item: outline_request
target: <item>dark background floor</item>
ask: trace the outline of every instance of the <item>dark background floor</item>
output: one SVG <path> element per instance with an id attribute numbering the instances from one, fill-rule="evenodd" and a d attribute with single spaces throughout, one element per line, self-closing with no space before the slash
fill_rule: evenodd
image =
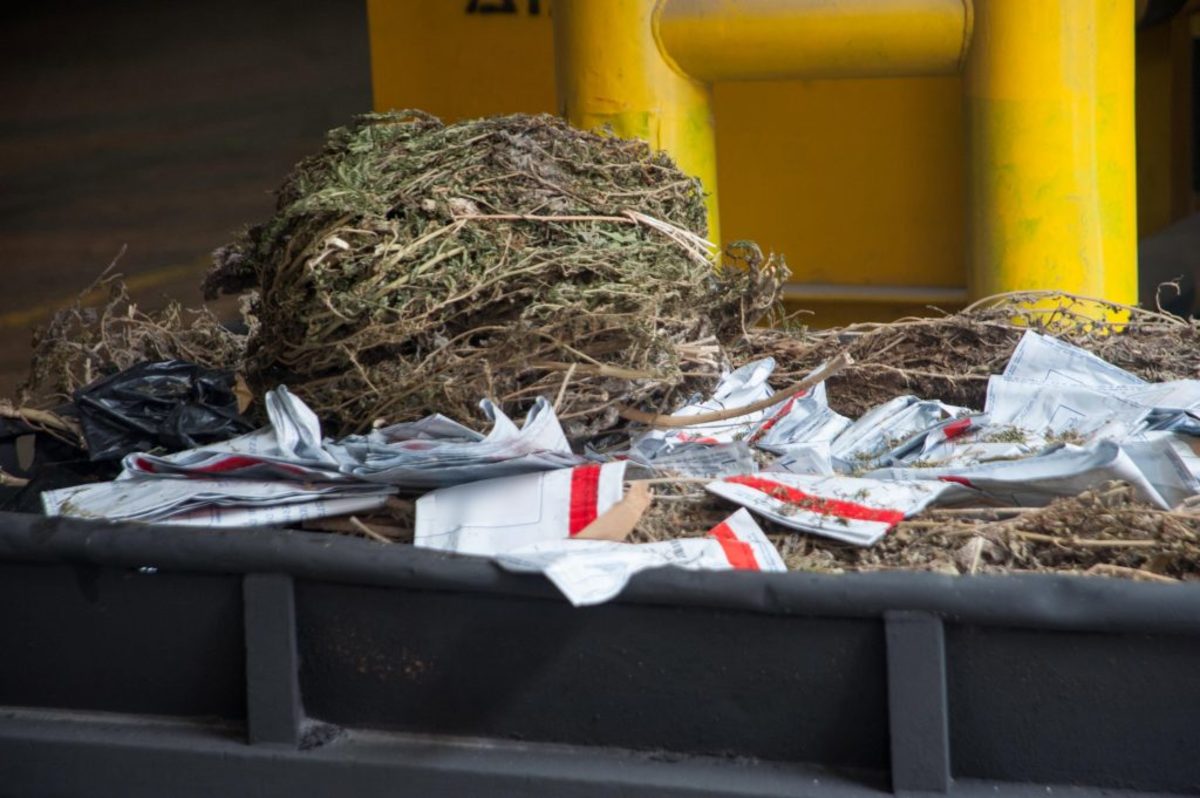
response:
<path id="1" fill-rule="evenodd" d="M 199 284 L 211 252 L 241 226 L 267 217 L 273 204 L 271 193 L 294 162 L 319 148 L 325 131 L 370 108 L 369 58 L 364 0 L 46 0 L 7 11 L 0 32 L 0 253 L 4 283 L 0 298 L 0 397 L 10 395 L 27 367 L 32 328 L 85 287 L 127 246 L 119 265 L 142 306 L 161 305 L 168 295 L 191 305 L 200 302 Z"/>

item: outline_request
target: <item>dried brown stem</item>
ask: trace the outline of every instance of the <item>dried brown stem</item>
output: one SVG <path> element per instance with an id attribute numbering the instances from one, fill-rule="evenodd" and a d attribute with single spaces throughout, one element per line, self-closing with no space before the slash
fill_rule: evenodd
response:
<path id="1" fill-rule="evenodd" d="M 813 387 L 832 376 L 853 362 L 849 354 L 844 352 L 798 382 L 763 399 L 744 406 L 706 413 L 684 416 L 675 416 L 667 414 L 653 414 L 626 407 L 619 408 L 618 413 L 622 418 L 656 428 L 679 428 L 721 421 L 757 412 L 774 406 Z"/>

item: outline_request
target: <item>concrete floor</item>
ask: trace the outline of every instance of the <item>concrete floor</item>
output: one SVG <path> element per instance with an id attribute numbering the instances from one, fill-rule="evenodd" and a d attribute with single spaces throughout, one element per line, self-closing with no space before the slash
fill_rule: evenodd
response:
<path id="1" fill-rule="evenodd" d="M 0 397 L 10 395 L 26 371 L 32 329 L 91 282 L 125 245 L 120 264 L 142 306 L 160 306 L 168 296 L 196 305 L 209 253 L 242 225 L 265 219 L 274 204 L 271 193 L 294 162 L 319 148 L 325 131 L 370 108 L 369 58 L 364 0 L 114 0 L 110 2 L 47 0 L 10 9 L 0 32 L 0 244 L 5 286 L 0 301 Z"/>

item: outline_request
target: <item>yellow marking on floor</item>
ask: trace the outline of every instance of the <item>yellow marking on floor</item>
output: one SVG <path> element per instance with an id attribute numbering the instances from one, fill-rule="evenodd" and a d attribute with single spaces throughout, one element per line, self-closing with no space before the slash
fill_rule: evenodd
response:
<path id="1" fill-rule="evenodd" d="M 130 292 L 151 288 L 188 276 L 200 277 L 204 264 L 200 259 L 189 264 L 179 264 L 141 272 L 122 277 L 123 281 Z M 55 311 L 69 306 L 80 298 L 78 294 L 34 305 L 27 309 L 0 314 L 0 329 L 8 329 L 26 327 L 45 318 Z M 107 296 L 107 291 L 102 288 L 88 292 L 82 299 L 81 304 L 86 307 L 98 304 Z"/>

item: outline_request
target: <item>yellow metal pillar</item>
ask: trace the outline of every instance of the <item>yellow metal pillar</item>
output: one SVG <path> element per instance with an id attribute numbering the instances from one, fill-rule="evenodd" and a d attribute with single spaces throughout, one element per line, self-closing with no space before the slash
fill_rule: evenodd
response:
<path id="1" fill-rule="evenodd" d="M 1134 4 L 1126 0 L 978 0 L 974 5 L 974 29 L 965 75 L 968 134 L 969 250 L 969 291 L 975 297 L 1015 290 L 1054 289 L 1131 304 L 1137 301 L 1135 156 L 1134 149 Z"/>
<path id="2" fill-rule="evenodd" d="M 709 86 L 684 74 L 666 59 L 656 41 L 653 20 L 657 0 L 569 0 L 554 4 L 555 65 L 560 114 L 578 128 L 593 129 L 607 126 L 620 136 L 640 138 L 671 155 L 684 172 L 699 178 L 708 196 L 709 240 L 720 243 L 716 196 L 715 134 Z"/>

